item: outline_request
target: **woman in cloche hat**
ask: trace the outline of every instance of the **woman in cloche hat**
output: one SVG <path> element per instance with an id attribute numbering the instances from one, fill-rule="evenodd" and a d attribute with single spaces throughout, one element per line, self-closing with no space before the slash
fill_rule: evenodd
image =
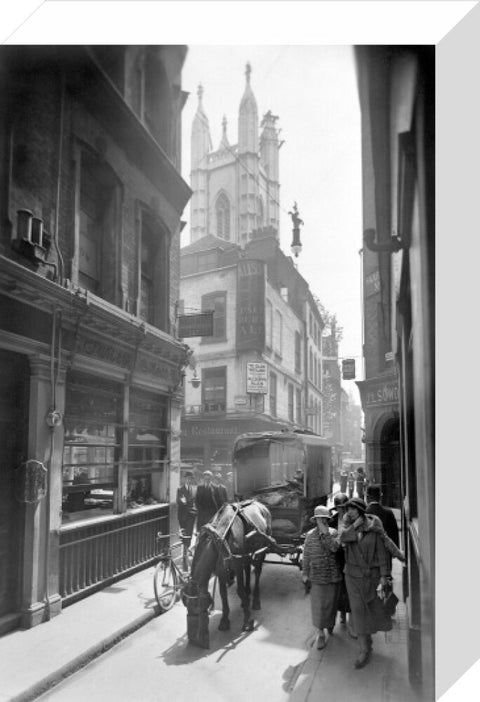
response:
<path id="1" fill-rule="evenodd" d="M 311 603 L 312 623 L 318 629 L 317 644 L 318 649 L 324 648 L 326 644 L 325 629 L 331 636 L 335 623 L 338 600 L 342 578 L 342 574 L 335 553 L 340 548 L 336 530 L 329 527 L 328 522 L 331 516 L 328 508 L 324 506 L 317 506 L 311 519 L 316 526 L 308 532 L 305 541 L 303 557 L 303 570 L 302 579 L 305 584 L 311 584 L 310 599 Z"/>

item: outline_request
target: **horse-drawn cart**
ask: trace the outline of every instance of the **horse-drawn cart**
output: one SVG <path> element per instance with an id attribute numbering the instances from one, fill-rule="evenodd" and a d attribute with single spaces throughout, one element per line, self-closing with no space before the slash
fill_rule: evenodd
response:
<path id="1" fill-rule="evenodd" d="M 235 439 L 233 450 L 235 493 L 238 499 L 253 498 L 267 506 L 272 516 L 272 535 L 278 546 L 271 551 L 289 560 L 282 562 L 299 566 L 305 533 L 311 526 L 309 520 L 316 505 L 325 504 L 332 490 L 331 447 L 327 440 L 317 435 L 298 432 L 283 431 L 242 434 Z"/>

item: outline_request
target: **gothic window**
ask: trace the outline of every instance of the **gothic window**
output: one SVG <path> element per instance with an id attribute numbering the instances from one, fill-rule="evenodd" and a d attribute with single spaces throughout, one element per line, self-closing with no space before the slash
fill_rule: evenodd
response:
<path id="1" fill-rule="evenodd" d="M 217 199 L 216 203 L 216 207 L 217 237 L 227 240 L 230 240 L 230 203 L 225 193 L 221 193 Z"/>

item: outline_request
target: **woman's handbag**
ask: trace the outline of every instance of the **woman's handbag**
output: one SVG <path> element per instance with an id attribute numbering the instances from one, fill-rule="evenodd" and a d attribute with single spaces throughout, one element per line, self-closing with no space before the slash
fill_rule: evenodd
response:
<path id="1" fill-rule="evenodd" d="M 384 604 L 384 600 L 377 593 L 374 598 L 368 603 L 371 613 L 374 619 L 377 631 L 390 631 L 393 627 L 390 615 L 387 614 Z"/>

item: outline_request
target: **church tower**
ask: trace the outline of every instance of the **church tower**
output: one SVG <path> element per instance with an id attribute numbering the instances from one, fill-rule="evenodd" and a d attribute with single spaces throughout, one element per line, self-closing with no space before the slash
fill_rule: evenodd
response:
<path id="1" fill-rule="evenodd" d="M 243 96 L 240 103 L 238 121 L 238 157 L 237 162 L 239 190 L 239 201 L 238 205 L 239 217 L 239 238 L 238 242 L 241 246 L 245 245 L 252 231 L 262 226 L 261 215 L 261 203 L 259 195 L 259 167 L 258 112 L 256 100 L 250 84 L 251 66 L 247 63 L 245 72 L 246 78 L 246 84 Z"/>
<path id="2" fill-rule="evenodd" d="M 264 116 L 261 124 L 262 132 L 260 138 L 260 153 L 261 165 L 264 169 L 265 175 L 266 192 L 262 194 L 265 202 L 264 207 L 264 225 L 273 227 L 278 233 L 279 229 L 279 150 L 281 145 L 278 139 L 278 131 L 275 124 L 279 117 L 273 115 L 270 110 Z"/>
<path id="3" fill-rule="evenodd" d="M 212 149 L 212 143 L 209 126 L 209 122 L 203 108 L 203 87 L 199 84 L 197 93 L 198 97 L 198 107 L 192 124 L 191 143 L 191 187 L 193 192 L 191 199 L 191 243 L 207 235 L 208 193 L 208 155 Z"/>

